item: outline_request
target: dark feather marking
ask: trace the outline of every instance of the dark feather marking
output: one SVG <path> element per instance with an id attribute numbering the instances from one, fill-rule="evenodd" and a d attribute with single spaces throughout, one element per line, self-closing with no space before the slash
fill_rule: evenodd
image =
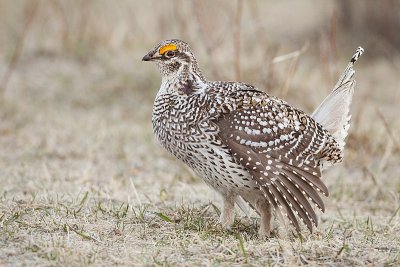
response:
<path id="1" fill-rule="evenodd" d="M 308 213 L 308 217 L 313 221 L 316 226 L 318 226 L 318 220 L 316 214 L 314 210 L 308 201 L 304 196 L 302 192 L 296 187 L 294 185 L 292 181 L 290 181 L 284 173 L 280 173 L 280 179 L 284 184 L 290 191 L 294 197 L 296 197 L 298 203 L 302 205 L 304 210 Z"/>
<path id="2" fill-rule="evenodd" d="M 285 173 L 290 180 L 299 186 L 300 190 L 304 190 L 304 191 L 320 209 L 324 212 L 325 211 L 325 207 L 323 201 L 313 187 L 303 180 L 289 169 L 286 169 Z"/>
<path id="3" fill-rule="evenodd" d="M 287 202 L 283 197 L 276 187 L 276 185 L 272 185 L 268 187 L 271 191 L 275 198 L 276 197 L 277 199 L 279 204 L 284 207 L 284 208 L 286 212 L 285 216 L 286 215 L 290 221 L 294 226 L 297 232 L 300 232 L 300 228 L 297 220 L 291 208 Z"/>
<path id="4" fill-rule="evenodd" d="M 302 221 L 306 224 L 308 229 L 312 232 L 312 222 L 311 222 L 309 217 L 303 209 L 304 208 L 301 208 L 297 201 L 293 198 L 292 194 L 288 192 L 288 189 L 279 182 L 274 182 L 278 189 L 279 187 L 280 192 L 283 192 L 283 196 L 287 198 L 285 200 L 291 204 L 292 205 L 291 209 L 297 212 Z"/>
<path id="5" fill-rule="evenodd" d="M 324 194 L 327 196 L 329 196 L 329 192 L 327 187 L 326 186 L 318 176 L 310 174 L 309 172 L 305 171 L 302 169 L 295 166 L 291 166 L 291 168 L 310 182 Z"/>

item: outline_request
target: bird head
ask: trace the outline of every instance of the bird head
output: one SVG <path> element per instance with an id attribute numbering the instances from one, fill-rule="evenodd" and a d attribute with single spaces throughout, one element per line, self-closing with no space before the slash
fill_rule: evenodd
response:
<path id="1" fill-rule="evenodd" d="M 142 61 L 153 61 L 157 64 L 162 75 L 167 77 L 173 75 L 177 73 L 186 66 L 190 68 L 194 65 L 197 69 L 197 64 L 194 56 L 189 45 L 185 42 L 177 39 L 173 39 L 171 40 L 166 40 L 161 42 L 157 45 L 143 57 Z"/>

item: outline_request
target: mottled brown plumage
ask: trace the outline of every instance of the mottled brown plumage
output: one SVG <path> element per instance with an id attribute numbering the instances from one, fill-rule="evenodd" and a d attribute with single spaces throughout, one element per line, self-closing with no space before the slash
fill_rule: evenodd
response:
<path id="1" fill-rule="evenodd" d="M 344 140 L 348 127 L 348 112 L 354 85 L 352 66 L 362 52 L 360 48 L 354 56 L 340 81 L 335 88 L 336 92 L 347 90 L 344 94 L 332 93 L 315 112 L 313 117 L 277 98 L 269 95 L 248 84 L 236 82 L 214 82 L 206 80 L 199 70 L 196 60 L 189 46 L 185 42 L 178 40 L 168 40 L 162 42 L 146 55 L 143 60 L 156 62 L 162 75 L 161 87 L 155 99 L 152 119 L 154 132 L 163 147 L 187 165 L 208 184 L 221 194 L 224 202 L 220 222 L 228 229 L 233 222 L 233 209 L 235 202 L 241 205 L 241 198 L 249 203 L 261 215 L 260 235 L 267 236 L 270 230 L 271 206 L 278 212 L 282 211 L 299 232 L 298 218 L 312 231 L 312 224 L 317 225 L 317 217 L 311 202 L 324 212 L 325 208 L 319 193 L 328 196 L 328 190 L 321 179 L 321 163 L 334 165 L 343 159 Z M 336 111 L 335 104 L 344 102 L 345 106 Z"/>

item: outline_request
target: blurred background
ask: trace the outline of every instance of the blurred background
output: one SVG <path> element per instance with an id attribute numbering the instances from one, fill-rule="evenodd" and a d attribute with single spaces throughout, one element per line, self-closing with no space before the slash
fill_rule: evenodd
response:
<path id="1" fill-rule="evenodd" d="M 211 208 L 211 202 L 220 205 L 219 199 L 205 184 L 159 146 L 153 136 L 151 122 L 152 104 L 162 80 L 155 65 L 141 60 L 144 55 L 163 39 L 180 38 L 190 43 L 202 70 L 209 80 L 232 80 L 246 82 L 281 98 L 309 113 L 313 111 L 331 90 L 358 46 L 364 47 L 365 52 L 355 66 L 357 84 L 351 109 L 352 119 L 343 163 L 324 173 L 324 180 L 330 191 L 325 213 L 317 212 L 321 223 L 314 234 L 282 246 L 282 241 L 256 242 L 256 223 L 239 231 L 247 240 L 245 246 L 254 264 L 271 265 L 270 258 L 288 266 L 305 264 L 304 260 L 342 263 L 338 265 L 389 265 L 399 261 L 400 175 L 400 0 L 302 0 L 297 1 L 189 0 L 161 1 L 117 0 L 0 0 L 0 264 L 51 265 L 83 266 L 94 262 L 106 266 L 139 262 L 152 266 L 167 258 L 173 267 L 197 257 L 192 265 L 210 265 L 230 259 L 235 263 L 246 262 L 235 235 L 217 232 L 218 213 Z M 177 222 L 157 216 L 161 211 Z M 244 219 L 240 222 L 250 224 L 252 220 Z"/>
<path id="2" fill-rule="evenodd" d="M 151 128 L 151 115 L 152 103 L 160 84 L 160 77 L 156 66 L 141 61 L 142 57 L 162 39 L 180 38 L 190 43 L 197 56 L 201 68 L 209 80 L 238 80 L 250 83 L 308 112 L 312 111 L 330 91 L 356 48 L 363 45 L 365 53 L 356 66 L 357 86 L 352 107 L 353 121 L 350 132 L 344 168 L 336 168 L 334 176 L 345 178 L 326 182 L 334 183 L 339 193 L 353 183 L 360 191 L 358 196 L 363 202 L 372 185 L 393 189 L 397 197 L 400 190 L 399 172 L 400 130 L 399 107 L 400 91 L 400 2 L 395 0 L 376 1 L 354 0 L 319 1 L 313 0 L 291 1 L 196 1 L 76 0 L 72 1 L 50 0 L 0 0 L 0 160 L 3 184 L 1 188 L 17 193 L 35 191 L 39 188 L 73 190 L 76 185 L 110 187 L 110 194 L 117 197 L 129 195 L 124 189 L 128 181 L 127 177 L 133 177 L 141 191 L 151 196 L 156 184 L 162 189 L 169 186 L 171 181 L 190 182 L 192 178 L 177 162 L 166 154 L 154 141 Z M 364 180 L 365 186 L 357 187 Z"/>

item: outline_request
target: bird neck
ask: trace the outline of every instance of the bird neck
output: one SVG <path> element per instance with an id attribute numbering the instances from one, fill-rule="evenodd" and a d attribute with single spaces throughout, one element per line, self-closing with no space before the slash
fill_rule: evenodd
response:
<path id="1" fill-rule="evenodd" d="M 162 80 L 162 84 L 161 88 L 164 88 L 165 92 L 169 93 L 173 93 L 181 95 L 188 95 L 205 92 L 204 91 L 206 87 L 207 81 L 203 75 L 198 67 L 196 62 L 189 64 L 182 64 L 175 74 L 167 75 L 163 76 Z"/>

